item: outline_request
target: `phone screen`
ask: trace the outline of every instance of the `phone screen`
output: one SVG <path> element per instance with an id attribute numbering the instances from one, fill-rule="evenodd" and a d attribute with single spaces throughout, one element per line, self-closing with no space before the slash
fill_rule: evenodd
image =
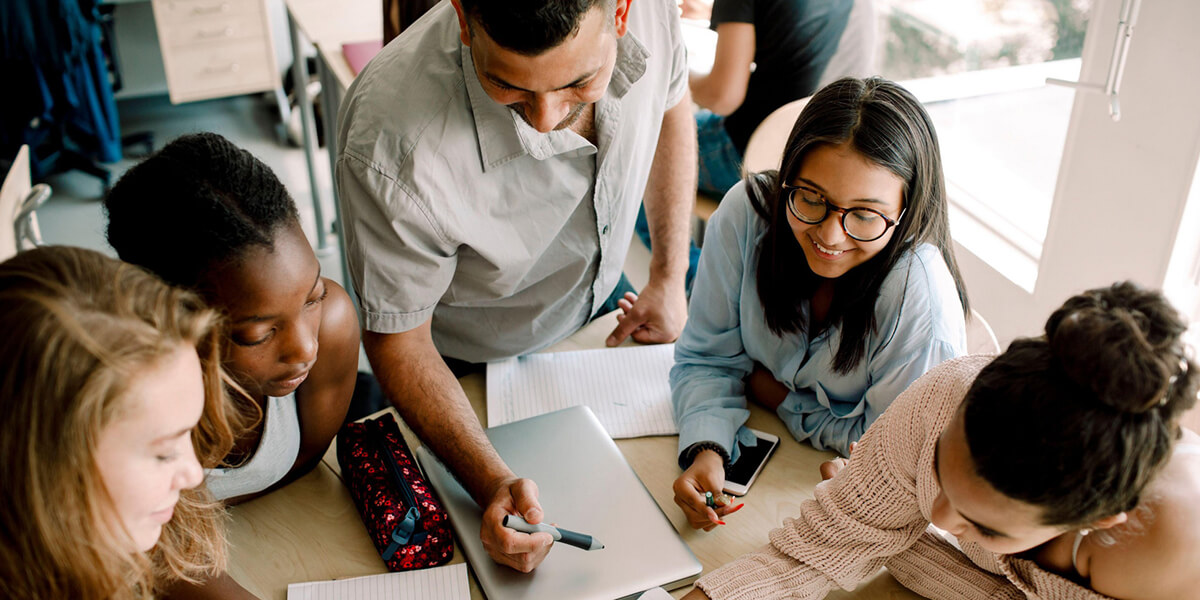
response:
<path id="1" fill-rule="evenodd" d="M 725 478 L 728 482 L 743 486 L 747 485 L 762 463 L 767 459 L 778 442 L 764 439 L 760 437 L 757 441 L 757 446 L 748 447 L 738 442 L 740 453 L 738 460 L 726 470 Z"/>

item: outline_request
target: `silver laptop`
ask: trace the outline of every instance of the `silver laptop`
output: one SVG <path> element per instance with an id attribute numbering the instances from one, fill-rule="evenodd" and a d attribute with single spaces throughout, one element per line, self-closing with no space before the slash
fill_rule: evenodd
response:
<path id="1" fill-rule="evenodd" d="M 534 600 L 549 599 L 608 600 L 632 598 L 656 585 L 671 589 L 692 583 L 703 568 L 588 407 L 575 407 L 488 429 L 487 434 L 499 454 L 516 474 L 533 479 L 539 487 L 539 499 L 548 521 L 579 533 L 590 534 L 605 546 L 602 550 L 586 551 L 557 542 L 543 563 L 529 575 L 492 562 L 480 542 L 481 511 L 465 490 L 425 446 L 416 450 L 417 460 L 448 511 L 456 536 L 488 600 Z"/>

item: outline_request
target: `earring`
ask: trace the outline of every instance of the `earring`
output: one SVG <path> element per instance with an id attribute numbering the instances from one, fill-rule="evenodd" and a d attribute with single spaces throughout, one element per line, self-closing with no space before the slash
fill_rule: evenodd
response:
<path id="1" fill-rule="evenodd" d="M 1084 536 L 1090 535 L 1089 534 L 1093 531 L 1089 528 L 1083 528 L 1079 530 L 1079 535 Z"/>

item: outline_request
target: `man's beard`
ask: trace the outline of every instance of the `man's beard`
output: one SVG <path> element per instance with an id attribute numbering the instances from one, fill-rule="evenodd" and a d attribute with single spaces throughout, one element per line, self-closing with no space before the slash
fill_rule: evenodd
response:
<path id="1" fill-rule="evenodd" d="M 589 103 L 579 103 L 571 110 L 569 114 L 556 125 L 553 129 L 554 131 L 565 129 L 569 127 L 577 121 Z M 511 104 L 507 106 L 517 114 L 528 124 L 536 129 L 532 124 L 525 113 L 522 105 L 518 104 Z"/>

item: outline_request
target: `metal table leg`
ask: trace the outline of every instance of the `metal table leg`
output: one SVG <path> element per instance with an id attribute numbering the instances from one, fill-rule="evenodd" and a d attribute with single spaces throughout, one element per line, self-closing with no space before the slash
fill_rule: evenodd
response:
<path id="1" fill-rule="evenodd" d="M 309 75 L 305 59 L 301 50 L 300 33 L 290 9 L 287 14 L 293 57 L 292 73 L 301 117 L 303 136 L 303 145 L 308 168 L 309 179 L 316 226 L 316 236 L 317 252 L 322 253 L 328 252 L 326 239 L 327 231 L 321 200 L 321 195 L 316 175 L 316 161 L 315 156 L 317 141 L 315 121 L 312 100 L 308 95 L 307 84 Z"/>

